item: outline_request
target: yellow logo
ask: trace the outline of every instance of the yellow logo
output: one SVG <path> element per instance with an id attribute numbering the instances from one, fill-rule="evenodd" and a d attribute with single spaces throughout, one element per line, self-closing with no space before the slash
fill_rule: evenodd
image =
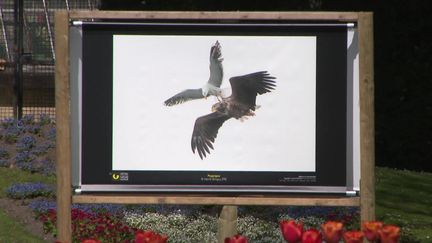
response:
<path id="1" fill-rule="evenodd" d="M 118 180 L 120 177 L 120 175 L 115 173 L 114 174 L 113 172 L 112 177 L 114 180 Z"/>

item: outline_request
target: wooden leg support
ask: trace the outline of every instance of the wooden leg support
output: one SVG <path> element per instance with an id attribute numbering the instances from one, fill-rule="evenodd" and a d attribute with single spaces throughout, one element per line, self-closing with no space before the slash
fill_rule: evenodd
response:
<path id="1" fill-rule="evenodd" d="M 223 206 L 218 221 L 218 241 L 219 243 L 223 243 L 225 238 L 227 237 L 231 237 L 237 234 L 237 206 Z"/>

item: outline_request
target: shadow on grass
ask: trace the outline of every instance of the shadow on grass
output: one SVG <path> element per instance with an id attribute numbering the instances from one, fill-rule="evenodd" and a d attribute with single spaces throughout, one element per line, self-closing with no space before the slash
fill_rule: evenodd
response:
<path id="1" fill-rule="evenodd" d="M 389 224 L 395 224 L 402 227 L 402 230 L 413 235 L 422 242 L 432 242 L 432 173 L 421 173 L 409 171 L 397 170 L 386 168 L 376 168 L 376 193 L 377 219 Z"/>
<path id="2" fill-rule="evenodd" d="M 6 242 L 33 243 L 41 243 L 45 242 L 42 239 L 32 235 L 27 232 L 24 228 L 24 226 L 18 223 L 13 219 L 11 218 L 0 209 L 0 242 Z"/>

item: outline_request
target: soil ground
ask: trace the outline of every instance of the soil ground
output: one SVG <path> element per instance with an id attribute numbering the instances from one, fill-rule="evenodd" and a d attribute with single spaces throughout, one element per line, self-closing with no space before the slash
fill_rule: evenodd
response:
<path id="1" fill-rule="evenodd" d="M 42 222 L 35 219 L 34 214 L 31 209 L 27 206 L 27 202 L 22 200 L 14 200 L 6 198 L 0 198 L 0 209 L 4 211 L 8 215 L 16 220 L 23 225 L 27 232 L 39 237 L 46 242 L 50 243 L 55 242 L 55 238 L 50 235 L 43 232 L 43 226 Z"/>

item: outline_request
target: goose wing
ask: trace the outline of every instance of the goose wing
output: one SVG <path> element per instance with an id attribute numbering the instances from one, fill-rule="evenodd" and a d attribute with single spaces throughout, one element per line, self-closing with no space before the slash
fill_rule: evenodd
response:
<path id="1" fill-rule="evenodd" d="M 223 68 L 222 63 L 223 59 L 222 56 L 220 43 L 217 40 L 216 43 L 211 47 L 210 54 L 210 63 L 209 67 L 210 71 L 210 76 L 208 82 L 209 83 L 214 86 L 219 87 L 220 87 L 222 82 L 223 76 Z"/>
<path id="2" fill-rule="evenodd" d="M 178 93 L 165 101 L 164 104 L 167 106 L 171 106 L 183 103 L 190 100 L 204 98 L 203 94 L 202 93 L 202 89 L 188 89 Z"/>

